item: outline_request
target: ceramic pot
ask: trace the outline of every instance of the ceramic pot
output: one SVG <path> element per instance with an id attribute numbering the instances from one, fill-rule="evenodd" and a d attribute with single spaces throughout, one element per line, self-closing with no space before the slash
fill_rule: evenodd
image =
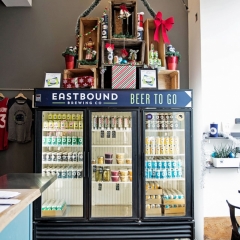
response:
<path id="1" fill-rule="evenodd" d="M 71 55 L 65 55 L 65 59 L 66 69 L 74 69 L 75 63 L 75 57 Z"/>
<path id="2" fill-rule="evenodd" d="M 168 56 L 167 58 L 166 56 L 166 61 L 168 71 L 169 70 L 176 70 L 178 65 L 178 57 L 176 56 Z"/>

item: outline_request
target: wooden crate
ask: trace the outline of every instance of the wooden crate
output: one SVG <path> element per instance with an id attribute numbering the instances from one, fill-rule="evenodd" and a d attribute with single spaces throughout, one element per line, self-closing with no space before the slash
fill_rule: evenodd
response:
<path id="1" fill-rule="evenodd" d="M 178 70 L 160 70 L 158 73 L 158 89 L 180 89 L 180 74 Z"/>
<path id="2" fill-rule="evenodd" d="M 77 66 L 79 68 L 86 68 L 86 67 L 90 68 L 94 67 L 94 68 L 98 67 L 99 58 L 100 52 L 99 48 L 100 38 L 100 28 L 98 24 L 100 19 L 99 18 L 91 17 L 83 17 L 85 18 L 80 18 L 80 33 L 81 37 L 79 39 L 79 49 L 78 60 L 84 60 L 86 55 L 86 51 L 84 49 L 83 51 L 84 45 L 87 41 L 88 43 L 90 36 L 92 39 L 92 40 L 95 44 L 93 48 L 97 53 L 96 58 L 96 60 L 98 60 L 97 64 L 93 65 L 82 65 L 78 63 Z M 83 34 L 85 34 L 91 31 L 96 25 L 98 25 L 97 29 L 96 29 L 90 34 L 86 36 Z"/>
<path id="3" fill-rule="evenodd" d="M 112 35 L 117 34 L 125 33 L 127 29 L 127 22 L 128 20 L 128 30 L 129 34 L 133 36 L 132 41 L 137 39 L 137 1 L 135 0 L 123 0 L 125 1 L 119 0 L 112 0 L 108 3 L 110 3 L 109 10 L 109 33 L 110 39 L 118 39 L 120 38 L 116 38 Z M 118 17 L 120 13 L 120 5 L 122 4 L 124 3 L 131 14 L 131 16 L 127 19 L 121 20 L 123 19 L 118 19 Z"/>
<path id="4" fill-rule="evenodd" d="M 81 68 L 79 69 L 65 69 L 63 75 L 63 79 L 78 77 L 85 76 L 93 76 L 94 78 L 94 86 L 91 88 L 98 88 L 98 72 L 96 68 Z"/>
<path id="5" fill-rule="evenodd" d="M 157 50 L 159 59 L 161 59 L 161 65 L 164 67 L 166 67 L 165 53 L 165 44 L 163 41 L 161 26 L 160 25 L 159 34 L 159 42 L 155 41 L 154 40 L 155 25 L 153 19 L 147 19 L 144 23 L 144 39 L 146 43 L 145 58 L 145 62 L 148 66 L 149 64 L 149 56 L 151 44 L 155 45 L 154 46 L 154 50 Z"/>
<path id="6" fill-rule="evenodd" d="M 102 40 L 101 48 L 101 59 L 102 65 L 109 65 L 108 62 L 108 52 L 106 48 L 105 49 L 105 44 L 108 43 L 114 44 L 113 56 L 114 55 L 121 56 L 121 51 L 124 47 L 124 43 L 125 45 L 125 47 L 128 51 L 128 53 L 130 49 L 136 50 L 140 50 L 139 51 L 137 54 L 137 58 L 136 62 L 140 62 L 139 65 L 143 66 L 145 53 L 145 41 L 137 41 L 125 40 L 125 43 L 121 40 L 117 39 L 111 39 L 113 40 L 106 39 L 108 40 Z"/>

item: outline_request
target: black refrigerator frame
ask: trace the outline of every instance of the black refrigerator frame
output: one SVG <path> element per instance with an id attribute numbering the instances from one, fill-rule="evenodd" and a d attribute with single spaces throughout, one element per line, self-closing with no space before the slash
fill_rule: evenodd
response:
<path id="1" fill-rule="evenodd" d="M 35 115 L 35 172 L 40 173 L 42 163 L 39 159 L 39 145 L 37 148 L 37 141 L 41 142 L 42 129 L 36 125 L 43 126 L 39 116 L 40 111 L 82 111 L 85 113 L 84 122 L 84 126 L 91 125 L 91 121 L 90 116 L 91 112 L 112 111 L 136 111 L 137 123 L 136 130 L 137 136 L 137 149 L 135 154 L 138 160 L 137 168 L 135 169 L 135 173 L 138 178 L 135 182 L 135 186 L 137 189 L 137 196 L 132 196 L 137 198 L 133 211 L 133 217 L 129 218 L 116 218 L 112 219 L 104 218 L 90 218 L 90 181 L 91 182 L 89 160 L 91 159 L 90 150 L 90 146 L 87 146 L 87 142 L 91 142 L 87 135 L 90 135 L 91 127 L 88 128 L 88 132 L 84 129 L 84 160 L 85 158 L 83 177 L 90 179 L 83 181 L 84 192 L 89 194 L 84 197 L 85 208 L 81 218 L 41 218 L 41 196 L 33 204 L 33 240 L 46 239 L 145 239 L 195 239 L 195 234 L 193 186 L 193 155 L 192 116 L 193 112 L 191 103 L 190 107 L 174 107 L 176 106 L 166 107 L 157 106 L 151 107 L 142 106 L 127 107 L 123 106 L 117 107 L 106 106 L 92 107 L 86 107 L 72 106 L 64 107 L 60 105 L 56 107 L 51 107 L 36 106 Z M 186 200 L 187 209 L 186 216 L 169 217 L 165 216 L 159 217 L 145 217 L 144 179 L 144 161 L 142 160 L 144 156 L 143 150 L 144 128 L 144 112 L 151 111 L 179 111 L 189 113 L 189 121 L 186 126 L 188 137 L 185 139 L 190 141 L 185 145 L 190 159 L 188 165 L 188 175 L 186 181 L 188 192 L 188 196 Z M 106 91 L 97 89 L 91 90 L 80 89 L 76 90 L 72 89 L 35 89 L 35 106 L 40 93 L 43 93 L 43 97 L 50 96 L 52 92 L 69 92 L 73 91 L 86 92 L 114 92 L 118 93 L 125 92 L 136 92 L 136 90 L 110 90 Z M 191 93 L 190 100 L 192 103 L 192 90 L 156 90 L 153 92 L 168 94 L 176 94 L 180 93 L 180 95 L 186 91 Z M 151 92 L 151 90 L 138 90 L 139 93 Z"/>

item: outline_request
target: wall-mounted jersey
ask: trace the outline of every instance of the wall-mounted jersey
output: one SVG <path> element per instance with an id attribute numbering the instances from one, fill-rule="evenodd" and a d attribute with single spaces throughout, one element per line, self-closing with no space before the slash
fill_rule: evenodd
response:
<path id="1" fill-rule="evenodd" d="M 7 109 L 8 101 L 9 99 L 5 97 L 6 98 L 1 99 L 0 102 L 0 150 L 4 150 L 8 149 L 8 140 L 7 123 L 7 115 L 8 107 Z"/>

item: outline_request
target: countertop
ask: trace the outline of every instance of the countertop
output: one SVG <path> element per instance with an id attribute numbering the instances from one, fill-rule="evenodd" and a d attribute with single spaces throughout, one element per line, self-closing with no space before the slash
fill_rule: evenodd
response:
<path id="1" fill-rule="evenodd" d="M 0 213 L 0 232 L 23 210 L 36 199 L 40 196 L 42 192 L 50 186 L 57 178 L 57 176 L 44 176 L 40 173 L 19 173 L 15 174 L 11 173 L 0 177 L 0 190 L 9 191 L 14 191 L 22 193 L 15 198 L 22 200 L 19 203 L 11 206 L 4 211 Z"/>

